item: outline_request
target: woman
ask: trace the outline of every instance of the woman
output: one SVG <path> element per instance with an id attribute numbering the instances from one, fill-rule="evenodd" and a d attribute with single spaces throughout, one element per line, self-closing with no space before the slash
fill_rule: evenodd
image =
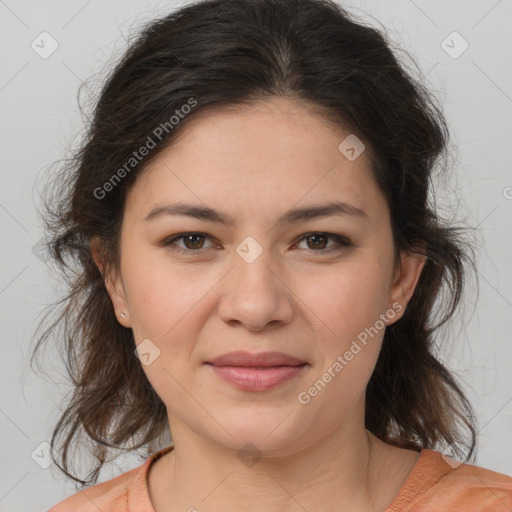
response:
<path id="1" fill-rule="evenodd" d="M 512 478 L 469 464 L 477 442 L 471 406 L 449 372 L 434 356 L 435 330 L 453 315 L 460 302 L 466 268 L 473 265 L 470 248 L 456 226 L 446 226 L 432 207 L 429 195 L 433 172 L 442 165 L 448 137 L 443 115 L 423 87 L 404 70 L 379 32 L 356 22 L 335 3 L 324 0 L 209 0 L 192 4 L 148 25 L 111 74 L 99 98 L 85 143 L 59 183 L 57 207 L 48 219 L 53 256 L 70 274 L 70 293 L 61 316 L 40 339 L 62 324 L 75 392 L 51 439 L 65 473 L 80 484 L 94 484 L 55 505 L 49 512 L 218 510 L 497 511 L 512 508 Z M 148 447 L 145 463 L 111 480 L 97 484 L 98 473 L 112 450 L 131 450 Z M 85 480 L 70 472 L 68 449 L 85 433 L 98 463 Z M 152 454 L 153 442 L 160 445 L 169 432 L 172 441 Z M 433 305 L 443 291 L 443 301 L 438 311 Z M 464 464 L 447 455 L 465 456 Z"/>

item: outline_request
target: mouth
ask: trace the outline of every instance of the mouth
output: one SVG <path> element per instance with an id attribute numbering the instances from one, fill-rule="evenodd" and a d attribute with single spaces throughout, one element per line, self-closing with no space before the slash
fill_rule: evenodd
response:
<path id="1" fill-rule="evenodd" d="M 246 352 L 232 352 L 218 357 L 206 362 L 205 365 L 209 366 L 217 377 L 237 388 L 246 391 L 266 391 L 277 388 L 286 382 L 301 375 L 310 364 L 287 354 L 276 352 L 269 352 L 257 354 L 253 354 Z"/>

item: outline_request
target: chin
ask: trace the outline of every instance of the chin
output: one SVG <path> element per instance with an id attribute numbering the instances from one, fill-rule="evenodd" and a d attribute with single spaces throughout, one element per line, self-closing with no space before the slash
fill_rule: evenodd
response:
<path id="1" fill-rule="evenodd" d="M 219 418 L 219 422 L 225 427 L 227 432 L 219 443 L 234 450 L 248 451 L 255 450 L 261 452 L 266 456 L 283 456 L 296 452 L 301 436 L 298 425 L 291 419 L 292 415 L 285 419 L 290 412 L 284 413 L 282 409 L 278 414 L 274 413 L 266 415 L 260 411 L 253 416 L 245 413 L 241 415 L 235 412 L 236 419 L 230 422 L 228 417 Z"/>

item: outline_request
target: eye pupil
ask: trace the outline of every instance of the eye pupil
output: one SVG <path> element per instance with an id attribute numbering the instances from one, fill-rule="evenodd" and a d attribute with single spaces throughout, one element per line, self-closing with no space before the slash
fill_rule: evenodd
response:
<path id="1" fill-rule="evenodd" d="M 190 240 L 197 239 L 201 240 L 203 238 L 202 235 L 194 234 L 189 234 L 184 237 L 184 242 L 186 247 L 190 249 L 196 249 L 201 248 L 201 243 L 197 244 L 192 242 L 192 246 L 189 246 L 189 244 Z"/>
<path id="2" fill-rule="evenodd" d="M 318 234 L 313 234 L 315 235 L 311 235 L 308 237 L 308 241 L 310 241 L 313 239 L 318 239 L 319 238 L 324 240 L 324 243 L 314 243 L 313 246 L 315 248 L 321 248 L 321 249 L 325 248 L 327 239 L 328 237 L 324 236 L 326 235 Z"/>

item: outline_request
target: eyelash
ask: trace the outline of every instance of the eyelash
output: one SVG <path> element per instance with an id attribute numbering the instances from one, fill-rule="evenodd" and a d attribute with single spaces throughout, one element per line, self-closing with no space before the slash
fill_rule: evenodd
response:
<path id="1" fill-rule="evenodd" d="M 309 250 L 309 252 L 323 254 L 327 254 L 344 249 L 353 245 L 351 241 L 342 236 L 325 232 L 311 232 L 305 234 L 296 242 L 297 244 L 310 237 L 316 235 L 324 236 L 335 241 L 339 245 L 326 249 L 316 250 Z M 166 247 L 171 246 L 175 241 L 182 240 L 186 237 L 192 235 L 198 236 L 206 238 L 210 238 L 209 235 L 198 232 L 188 232 L 173 236 L 164 240 L 161 245 Z M 201 248 L 196 250 L 190 249 L 184 249 L 176 246 L 171 249 L 184 254 L 190 255 L 194 253 L 199 253 L 205 250 Z"/>

